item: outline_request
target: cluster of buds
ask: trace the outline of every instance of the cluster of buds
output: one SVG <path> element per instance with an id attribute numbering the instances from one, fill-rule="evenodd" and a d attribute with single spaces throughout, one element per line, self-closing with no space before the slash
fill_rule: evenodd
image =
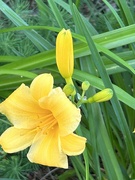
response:
<path id="1" fill-rule="evenodd" d="M 82 84 L 82 95 L 78 94 L 78 96 L 79 102 L 78 100 L 77 105 L 78 107 L 82 105 L 80 104 L 88 103 L 103 102 L 107 101 L 111 99 L 113 95 L 113 91 L 109 88 L 106 88 L 98 92 L 92 96 L 88 98 L 85 96 L 85 93 L 88 89 L 90 85 L 88 81 L 84 81 Z"/>
<path id="2" fill-rule="evenodd" d="M 74 67 L 74 60 L 73 45 L 73 41 L 71 31 L 69 30 L 62 29 L 59 33 L 56 40 L 56 61 L 58 69 L 62 77 L 65 79 L 66 83 L 65 88 L 64 86 L 63 90 L 67 96 L 71 96 L 74 97 L 76 93 L 75 87 L 73 82 L 72 78 Z M 111 89 L 107 88 L 103 90 L 102 90 L 91 97 L 87 98 L 84 96 L 86 91 L 89 89 L 90 84 L 88 81 L 84 81 L 83 83 L 82 81 L 82 95 L 78 94 L 77 93 L 78 97 L 79 101 L 78 100 L 77 106 L 79 106 L 84 103 L 103 102 L 111 99 L 113 95 L 113 91 Z"/>

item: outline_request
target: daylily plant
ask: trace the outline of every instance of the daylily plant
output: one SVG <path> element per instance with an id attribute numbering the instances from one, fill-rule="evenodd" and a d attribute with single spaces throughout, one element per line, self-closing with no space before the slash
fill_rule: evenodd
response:
<path id="1" fill-rule="evenodd" d="M 85 147 L 86 139 L 73 133 L 79 125 L 81 118 L 80 109 L 75 106 L 66 96 L 60 87 L 53 88 L 53 78 L 51 74 L 41 74 L 34 79 L 29 87 L 23 84 L 14 91 L 5 101 L 0 104 L 0 112 L 6 116 L 13 125 L 13 126 L 8 128 L 0 137 L 0 143 L 4 151 L 8 153 L 12 153 L 20 151 L 30 146 L 27 156 L 30 161 L 44 165 L 66 168 L 68 168 L 68 162 L 67 155 L 71 156 L 80 154 L 84 151 Z"/>

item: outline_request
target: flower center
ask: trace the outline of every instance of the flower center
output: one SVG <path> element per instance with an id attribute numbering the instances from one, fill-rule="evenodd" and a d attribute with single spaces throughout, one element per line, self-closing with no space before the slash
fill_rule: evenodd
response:
<path id="1" fill-rule="evenodd" d="M 47 134 L 50 130 L 54 129 L 54 126 L 55 128 L 58 124 L 57 120 L 56 120 L 51 111 L 49 111 L 46 115 L 41 118 L 40 119 L 40 123 L 39 121 L 38 127 L 43 133 Z"/>

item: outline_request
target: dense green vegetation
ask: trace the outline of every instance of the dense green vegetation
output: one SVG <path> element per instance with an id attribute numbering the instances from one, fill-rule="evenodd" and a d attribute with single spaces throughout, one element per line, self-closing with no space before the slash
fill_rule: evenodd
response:
<path id="1" fill-rule="evenodd" d="M 111 0 L 96 1 L 76 0 L 72 1 L 54 0 L 47 1 L 43 0 L 14 0 L 8 1 L 4 0 L 0 0 L 0 95 L 1 101 L 8 97 L 21 83 L 30 84 L 34 77 L 45 72 L 50 72 L 53 76 L 55 80 L 55 85 L 63 87 L 65 83 L 59 73 L 56 65 L 55 52 L 55 43 L 58 32 L 63 28 L 71 30 L 74 40 L 75 69 L 73 79 L 79 94 L 81 83 L 85 80 L 89 81 L 90 87 L 86 94 L 87 97 L 92 96 L 96 92 L 105 88 L 111 88 L 114 93 L 113 97 L 110 101 L 101 103 L 86 104 L 81 107 L 82 116 L 82 120 L 77 130 L 77 134 L 84 135 L 87 139 L 87 145 L 83 154 L 79 156 L 69 157 L 70 167 L 66 170 L 58 168 L 52 168 L 30 163 L 26 156 L 27 150 L 18 153 L 10 154 L 6 153 L 0 148 L 0 179 L 8 178 L 9 179 L 55 179 L 64 180 L 68 179 L 91 180 L 124 180 L 135 179 L 135 136 L 133 132 L 135 127 L 135 46 L 135 0 L 119 0 L 109 1 Z M 0 115 L 0 134 L 11 125 L 4 115 Z"/>

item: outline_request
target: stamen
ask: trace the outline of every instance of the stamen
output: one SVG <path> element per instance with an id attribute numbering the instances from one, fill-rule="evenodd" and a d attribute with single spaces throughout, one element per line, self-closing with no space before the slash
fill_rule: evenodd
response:
<path id="1" fill-rule="evenodd" d="M 39 129 L 44 133 L 46 133 L 51 129 L 57 124 L 57 121 L 53 115 L 52 112 L 49 112 L 48 114 L 41 118 L 40 117 L 40 122 L 38 126 Z"/>

